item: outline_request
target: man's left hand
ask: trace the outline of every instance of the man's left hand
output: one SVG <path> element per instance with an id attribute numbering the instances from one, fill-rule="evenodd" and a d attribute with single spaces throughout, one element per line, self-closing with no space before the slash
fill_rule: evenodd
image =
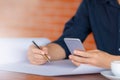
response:
<path id="1" fill-rule="evenodd" d="M 74 64 L 78 66 L 81 64 L 90 64 L 95 66 L 109 69 L 110 67 L 110 65 L 111 61 L 115 60 L 115 56 L 111 55 L 110 54 L 103 51 L 98 50 L 94 50 L 86 51 L 75 50 L 72 56 L 71 54 L 69 57 L 70 59 L 73 63 Z"/>

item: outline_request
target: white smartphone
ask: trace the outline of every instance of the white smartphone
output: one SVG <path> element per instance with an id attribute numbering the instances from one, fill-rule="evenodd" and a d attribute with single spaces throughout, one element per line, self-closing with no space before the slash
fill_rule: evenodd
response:
<path id="1" fill-rule="evenodd" d="M 71 53 L 72 54 L 74 50 L 77 50 L 75 49 L 80 50 L 86 51 L 85 50 L 82 43 L 80 39 L 76 38 L 64 38 L 64 41 L 68 48 Z"/>

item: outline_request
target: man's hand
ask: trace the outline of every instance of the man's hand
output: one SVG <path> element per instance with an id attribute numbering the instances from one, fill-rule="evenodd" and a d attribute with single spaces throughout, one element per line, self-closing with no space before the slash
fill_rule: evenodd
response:
<path id="1" fill-rule="evenodd" d="M 70 59 L 73 63 L 74 64 L 78 66 L 83 63 L 86 64 L 90 64 L 98 67 L 107 68 L 108 68 L 109 70 L 111 61 L 116 60 L 116 56 L 111 55 L 105 52 L 98 50 L 83 51 L 75 50 L 74 53 L 74 55 L 70 55 L 69 57 Z"/>
<path id="2" fill-rule="evenodd" d="M 41 50 L 37 48 L 33 45 L 30 46 L 28 50 L 28 59 L 30 62 L 30 63 L 38 65 L 43 64 L 45 64 L 47 61 L 43 55 L 45 54 L 49 57 L 51 61 L 56 60 L 60 60 L 65 58 L 66 56 L 64 49 L 59 45 L 54 43 L 51 43 L 47 45 L 41 48 L 43 49 Z"/>
<path id="3" fill-rule="evenodd" d="M 46 47 L 42 47 L 42 50 L 38 49 L 33 45 L 32 44 L 29 48 L 28 53 L 28 58 L 31 64 L 39 65 L 40 64 L 44 64 L 48 61 L 44 58 L 44 54 L 47 54 L 48 56 L 48 51 Z M 50 58 L 50 57 L 49 56 L 49 58 Z"/>

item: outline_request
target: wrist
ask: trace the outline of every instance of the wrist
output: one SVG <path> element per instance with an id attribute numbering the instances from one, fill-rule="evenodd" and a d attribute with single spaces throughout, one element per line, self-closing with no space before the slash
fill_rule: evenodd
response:
<path id="1" fill-rule="evenodd" d="M 48 54 L 51 58 L 53 60 L 60 60 L 65 58 L 66 56 L 64 49 L 59 45 L 54 43 L 51 43 L 47 45 L 46 46 L 48 50 Z"/>
<path id="2" fill-rule="evenodd" d="M 120 60 L 120 56 L 113 56 L 113 61 L 118 60 Z"/>

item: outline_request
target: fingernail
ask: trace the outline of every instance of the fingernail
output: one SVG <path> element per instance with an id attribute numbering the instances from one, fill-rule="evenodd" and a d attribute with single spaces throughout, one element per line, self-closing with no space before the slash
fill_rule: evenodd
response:
<path id="1" fill-rule="evenodd" d="M 75 50 L 74 53 L 77 54 L 78 52 L 79 51 Z"/>
<path id="2" fill-rule="evenodd" d="M 72 57 L 70 54 L 69 58 L 71 59 Z"/>

